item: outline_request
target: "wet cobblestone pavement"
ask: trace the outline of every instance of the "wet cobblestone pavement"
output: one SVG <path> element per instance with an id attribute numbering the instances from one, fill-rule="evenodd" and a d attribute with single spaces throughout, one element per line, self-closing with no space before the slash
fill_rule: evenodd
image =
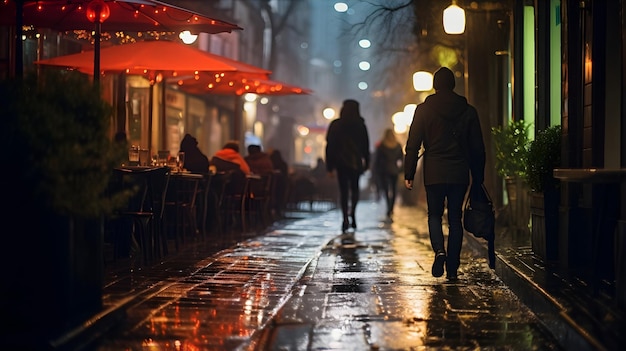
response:
<path id="1" fill-rule="evenodd" d="M 384 205 L 364 200 L 357 210 L 358 228 L 352 233 L 340 234 L 340 213 L 336 210 L 291 222 L 280 228 L 242 242 L 231 248 L 203 257 L 202 249 L 187 253 L 162 264 L 160 269 L 121 278 L 105 288 L 105 304 L 124 312 L 127 317 L 84 349 L 100 351 L 123 350 L 424 350 L 430 349 L 558 350 L 559 346 L 536 318 L 499 279 L 487 265 L 486 254 L 465 243 L 459 280 L 450 283 L 444 278 L 433 278 L 430 272 L 433 256 L 429 243 L 424 210 L 413 207 L 397 208 L 393 223 L 384 220 Z"/>

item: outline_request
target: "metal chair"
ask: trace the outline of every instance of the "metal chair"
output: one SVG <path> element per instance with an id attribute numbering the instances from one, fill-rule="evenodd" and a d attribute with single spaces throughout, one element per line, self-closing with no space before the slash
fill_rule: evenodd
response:
<path id="1" fill-rule="evenodd" d="M 257 229 L 261 229 L 269 225 L 271 220 L 271 211 L 270 206 L 271 202 L 273 174 L 269 173 L 253 177 L 249 177 L 248 182 L 249 180 L 247 196 L 247 218 L 251 227 L 255 227 Z"/>
<path id="2" fill-rule="evenodd" d="M 197 205 L 197 200 L 200 188 L 200 184 L 204 179 L 203 175 L 197 174 L 173 173 L 171 176 L 172 179 L 166 199 L 166 206 L 168 221 L 168 227 L 171 231 L 169 236 L 174 238 L 176 250 L 180 249 L 181 244 L 184 245 L 187 237 L 194 239 L 198 236 Z"/>
<path id="3" fill-rule="evenodd" d="M 231 180 L 232 171 L 227 171 L 225 172 L 216 172 L 212 177 L 210 185 L 207 215 L 207 222 L 213 222 L 212 229 L 213 227 L 216 231 L 219 236 L 224 232 L 224 224 L 223 207 L 226 190 Z"/>
<path id="4" fill-rule="evenodd" d="M 144 265 L 167 254 L 167 243 L 163 234 L 165 197 L 168 189 L 170 170 L 166 166 L 157 168 L 138 169 L 118 168 L 114 170 L 114 175 L 119 179 L 122 186 L 134 187 L 138 190 L 134 197 L 130 199 L 126 208 L 116 212 L 119 217 L 131 219 L 131 229 L 129 234 L 118 233 L 114 245 L 114 252 L 119 253 L 120 249 L 130 247 L 129 255 L 133 261 L 138 253 L 142 256 Z"/>

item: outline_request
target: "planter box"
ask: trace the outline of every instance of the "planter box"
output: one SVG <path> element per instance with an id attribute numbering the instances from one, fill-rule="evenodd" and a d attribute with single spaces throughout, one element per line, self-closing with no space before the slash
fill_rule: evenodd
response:
<path id="1" fill-rule="evenodd" d="M 505 183 L 507 194 L 508 206 L 507 210 L 508 220 L 507 222 L 509 227 L 525 232 L 528 231 L 529 221 L 530 221 L 529 200 L 528 196 L 529 190 L 527 185 L 523 180 L 518 177 L 505 177 Z"/>
<path id="2" fill-rule="evenodd" d="M 103 270 L 101 223 L 97 220 L 92 221 L 51 215 L 39 212 L 36 220 L 26 223 L 20 222 L 23 235 L 13 237 L 12 242 L 21 246 L 10 246 L 12 250 L 20 252 L 12 260 L 14 268 L 6 276 L 8 285 L 2 290 L 6 300 L 3 309 L 5 319 L 12 321 L 6 328 L 9 335 L 21 335 L 18 342 L 26 349 L 49 349 L 52 341 L 70 330 L 83 323 L 102 309 L 102 292 Z"/>
<path id="3" fill-rule="evenodd" d="M 530 200 L 531 226 L 531 241 L 532 249 L 536 256 L 540 258 L 545 262 L 555 261 L 558 260 L 558 215 L 559 193 L 558 189 L 551 189 L 548 193 L 533 192 L 529 192 Z"/>

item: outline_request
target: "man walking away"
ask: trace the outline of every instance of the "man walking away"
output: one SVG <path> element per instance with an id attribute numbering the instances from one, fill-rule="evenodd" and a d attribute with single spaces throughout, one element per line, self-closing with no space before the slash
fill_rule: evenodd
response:
<path id="1" fill-rule="evenodd" d="M 405 188 L 412 190 L 420 146 L 424 147 L 423 174 L 427 203 L 428 223 L 431 245 L 435 255 L 432 271 L 433 277 L 441 277 L 446 269 L 448 280 L 456 280 L 459 266 L 463 234 L 462 219 L 462 209 L 464 198 L 470 182 L 470 173 L 472 180 L 472 187 L 480 188 L 484 180 L 485 150 L 479 119 L 476 109 L 467 102 L 466 98 L 455 93 L 455 76 L 449 68 L 442 67 L 434 75 L 433 86 L 436 92 L 427 97 L 425 101 L 416 108 L 410 129 L 405 151 Z M 446 250 L 442 225 L 442 219 L 446 205 L 448 212 L 448 241 Z"/>

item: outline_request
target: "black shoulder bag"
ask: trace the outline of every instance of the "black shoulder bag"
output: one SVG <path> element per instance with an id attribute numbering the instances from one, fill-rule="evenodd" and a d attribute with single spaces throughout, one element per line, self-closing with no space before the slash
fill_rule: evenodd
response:
<path id="1" fill-rule="evenodd" d="M 495 212 L 493 207 L 493 203 L 483 183 L 480 188 L 472 187 L 469 194 L 466 199 L 463 210 L 463 227 L 477 238 L 482 238 L 488 241 L 488 248 L 489 264 L 490 268 L 495 268 L 495 250 L 494 246 L 495 236 Z M 474 191 L 482 191 L 482 194 L 475 194 Z"/>

